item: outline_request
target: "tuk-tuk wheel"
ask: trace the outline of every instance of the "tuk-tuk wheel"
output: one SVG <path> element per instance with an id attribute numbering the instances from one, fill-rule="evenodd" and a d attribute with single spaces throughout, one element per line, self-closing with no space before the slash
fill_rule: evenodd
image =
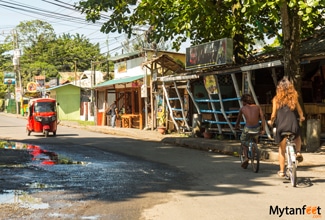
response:
<path id="1" fill-rule="evenodd" d="M 53 135 L 56 136 L 56 131 L 55 132 L 54 130 Z"/>
<path id="2" fill-rule="evenodd" d="M 26 129 L 27 131 L 27 135 L 30 136 L 31 132 L 30 130 Z"/>
<path id="3" fill-rule="evenodd" d="M 48 137 L 49 133 L 49 131 L 44 131 L 45 138 L 46 137 Z"/>

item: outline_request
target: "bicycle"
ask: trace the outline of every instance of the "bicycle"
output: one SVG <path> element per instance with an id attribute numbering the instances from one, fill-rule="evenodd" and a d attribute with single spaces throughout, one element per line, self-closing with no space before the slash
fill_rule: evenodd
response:
<path id="1" fill-rule="evenodd" d="M 293 140 L 294 140 L 295 136 L 292 132 L 283 132 L 282 131 L 281 136 L 284 136 L 286 139 L 286 151 L 287 163 L 285 169 L 285 178 L 289 180 L 289 178 L 293 187 L 296 187 L 297 181 L 297 168 L 298 162 L 296 159 L 296 146 Z"/>
<path id="2" fill-rule="evenodd" d="M 258 132 L 250 131 L 246 134 L 249 135 L 248 153 L 247 151 L 248 158 L 247 158 L 251 163 L 251 167 L 252 165 L 253 172 L 257 173 L 259 171 L 260 157 L 260 151 L 254 139 L 260 133 Z M 243 163 L 246 159 L 246 157 L 244 153 L 243 145 L 241 145 L 239 154 L 241 163 Z"/>

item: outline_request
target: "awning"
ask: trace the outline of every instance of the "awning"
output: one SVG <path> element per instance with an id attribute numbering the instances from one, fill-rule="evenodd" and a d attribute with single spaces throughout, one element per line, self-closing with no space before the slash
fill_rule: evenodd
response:
<path id="1" fill-rule="evenodd" d="M 129 83 L 136 80 L 140 79 L 144 77 L 143 75 L 139 75 L 137 76 L 127 77 L 118 79 L 114 79 L 112 80 L 106 81 L 95 86 L 95 88 L 97 88 L 107 86 L 118 84 Z"/>
<path id="2" fill-rule="evenodd" d="M 276 60 L 274 61 L 273 61 L 262 63 L 252 65 L 244 66 L 240 67 L 240 68 L 243 72 L 246 71 L 257 70 L 255 69 L 269 68 L 274 67 L 281 66 L 283 65 L 281 61 L 280 60 Z"/>

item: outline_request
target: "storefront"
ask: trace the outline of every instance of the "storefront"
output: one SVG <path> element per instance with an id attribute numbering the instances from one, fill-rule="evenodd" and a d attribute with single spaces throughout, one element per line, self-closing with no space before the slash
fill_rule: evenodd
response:
<path id="1" fill-rule="evenodd" d="M 162 80 L 164 77 L 177 76 L 181 76 L 185 71 L 184 66 L 178 62 L 176 59 L 185 61 L 185 57 L 184 54 L 179 55 L 179 58 L 175 57 L 174 58 L 166 54 L 162 54 L 142 64 L 150 74 L 150 79 L 147 84 L 149 88 L 148 103 L 148 120 L 147 127 L 153 130 L 159 127 L 164 127 L 169 130 L 179 130 L 174 118 L 175 109 L 180 109 L 180 105 L 184 106 L 183 105 L 184 101 L 185 101 L 184 96 L 185 88 L 179 89 L 173 84 L 179 79 L 177 78 L 167 83 Z M 179 117 L 183 122 L 186 121 L 183 108 L 181 108 L 184 117 Z M 169 105 L 171 100 L 174 104 L 173 106 Z M 176 92 L 180 92 L 181 93 L 177 96 Z M 189 112 L 187 108 L 186 113 Z M 186 100 L 188 101 L 188 97 Z M 188 108 L 188 104 L 186 107 Z"/>
<path id="2" fill-rule="evenodd" d="M 110 119 L 105 114 L 105 110 L 116 100 L 119 114 L 117 121 L 117 127 L 144 129 L 154 128 L 156 124 L 156 115 L 153 114 L 156 112 L 156 107 L 154 104 L 158 87 L 157 78 L 160 77 L 179 73 L 184 71 L 184 67 L 179 62 L 185 61 L 185 57 L 184 54 L 171 52 L 153 51 L 148 51 L 144 52 L 136 52 L 115 57 L 110 59 L 110 60 L 114 62 L 114 79 L 98 84 L 94 87 L 96 94 L 96 101 L 97 125 L 110 125 Z"/>
<path id="3" fill-rule="evenodd" d="M 110 80 L 103 83 L 99 84 L 95 87 L 97 96 L 96 95 L 97 105 L 97 125 L 110 125 L 110 116 L 106 114 L 106 111 L 113 102 L 116 101 L 116 106 L 118 109 L 118 114 L 116 122 L 116 127 L 122 127 L 143 129 L 144 124 L 143 121 L 143 101 L 141 97 L 141 87 L 143 84 L 143 75 L 139 75 L 137 76 L 127 77 L 118 79 Z"/>

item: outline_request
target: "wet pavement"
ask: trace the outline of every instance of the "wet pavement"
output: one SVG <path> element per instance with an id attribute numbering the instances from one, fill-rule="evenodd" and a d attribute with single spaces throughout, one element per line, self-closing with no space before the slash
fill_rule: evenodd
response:
<path id="1" fill-rule="evenodd" d="M 80 204 L 84 201 L 90 201 L 92 200 L 106 202 L 120 202 L 140 197 L 139 195 L 151 192 L 167 192 L 171 187 L 176 190 L 178 188 L 183 188 L 187 178 L 181 171 L 164 164 L 156 163 L 126 156 L 111 153 L 85 146 L 76 145 L 64 148 L 60 145 L 35 145 L 17 142 L 5 141 L 1 140 L 1 144 L 8 147 L 0 148 L 0 162 L 0 209 L 7 210 L 10 205 L 16 205 L 21 211 L 21 216 L 29 216 L 26 219 L 42 219 L 44 214 L 41 210 L 50 210 L 51 217 L 65 219 L 80 219 L 76 215 L 62 216 L 62 210 L 69 207 L 73 201 Z M 88 217 L 91 219 L 129 219 L 121 214 L 117 217 L 113 212 L 108 214 L 102 214 L 95 217 Z M 8 213 L 0 213 L 0 220 L 4 215 L 10 219 L 25 219 L 20 217 L 15 210 L 15 216 L 12 216 Z M 35 210 L 33 213 L 27 210 Z"/>

